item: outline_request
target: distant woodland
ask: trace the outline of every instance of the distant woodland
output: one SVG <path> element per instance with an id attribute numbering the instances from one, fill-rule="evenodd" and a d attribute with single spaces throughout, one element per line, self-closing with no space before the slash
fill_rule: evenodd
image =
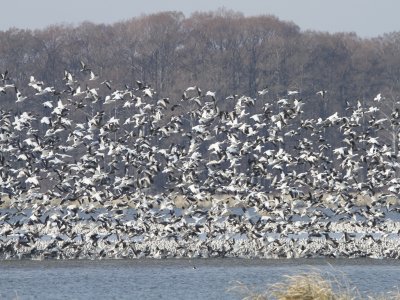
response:
<path id="1" fill-rule="evenodd" d="M 83 23 L 78 26 L 54 25 L 42 30 L 25 30 L 14 28 L 0 32 L 0 71 L 7 71 L 12 81 L 21 86 L 26 86 L 31 75 L 49 85 L 61 87 L 64 70 L 78 74 L 81 67 L 80 61 L 87 63 L 100 78 L 113 82 L 116 89 L 125 85 L 134 86 L 136 80 L 149 84 L 157 92 L 159 97 L 181 97 L 183 91 L 189 86 L 197 85 L 204 90 L 212 90 L 221 99 L 233 94 L 244 94 L 255 98 L 258 91 L 268 86 L 269 96 L 284 97 L 289 89 L 299 90 L 303 98 L 310 102 L 318 101 L 317 90 L 327 90 L 328 105 L 318 105 L 312 113 L 324 116 L 336 111 L 344 112 L 346 101 L 371 101 L 378 92 L 397 101 L 400 90 L 400 32 L 395 32 L 371 39 L 363 39 L 352 33 L 331 34 L 322 32 L 302 31 L 295 24 L 281 21 L 274 16 L 266 15 L 246 17 L 236 12 L 223 9 L 213 12 L 197 12 L 186 18 L 182 12 L 166 12 L 138 17 L 111 25 Z"/>

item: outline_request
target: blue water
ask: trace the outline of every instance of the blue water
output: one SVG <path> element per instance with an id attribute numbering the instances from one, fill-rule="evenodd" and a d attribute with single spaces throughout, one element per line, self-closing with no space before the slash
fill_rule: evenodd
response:
<path id="1" fill-rule="evenodd" d="M 0 261 L 0 299 L 186 299 L 241 299 L 240 295 L 228 290 L 238 281 L 251 285 L 262 290 L 269 284 L 282 281 L 284 275 L 290 275 L 313 271 L 318 271 L 344 281 L 350 282 L 352 286 L 356 286 L 361 293 L 384 293 L 390 290 L 396 290 L 400 285 L 400 262 L 392 260 L 352 259 L 318 259 L 268 260 L 224 259 L 171 259 L 165 260 L 143 259 L 141 260 L 103 260 L 91 261 L 87 260 L 51 261 Z"/>

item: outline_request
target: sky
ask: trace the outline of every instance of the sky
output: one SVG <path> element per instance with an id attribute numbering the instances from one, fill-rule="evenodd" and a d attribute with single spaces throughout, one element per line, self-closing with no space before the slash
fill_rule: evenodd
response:
<path id="1" fill-rule="evenodd" d="M 195 11 L 212 11 L 222 7 L 242 13 L 247 16 L 266 14 L 275 16 L 282 20 L 291 21 L 298 25 L 301 30 L 313 30 L 333 33 L 338 32 L 355 32 L 359 37 L 368 38 L 400 30 L 400 20 L 398 16 L 400 9 L 400 0 L 394 0 L 143 0 L 111 0 L 107 1 L 99 0 L 69 0 L 65 1 L 55 0 L 0 0 L 2 15 L 0 19 L 0 30 L 6 30 L 12 27 L 28 29 L 41 29 L 54 24 L 65 24 L 78 25 L 84 21 L 110 24 L 146 14 L 156 13 L 162 11 L 181 11 L 188 17 Z"/>

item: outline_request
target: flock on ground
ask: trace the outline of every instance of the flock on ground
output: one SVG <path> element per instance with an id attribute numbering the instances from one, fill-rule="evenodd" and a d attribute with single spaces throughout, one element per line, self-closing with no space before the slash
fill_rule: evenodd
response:
<path id="1" fill-rule="evenodd" d="M 378 94 L 367 106 L 358 101 L 346 104 L 346 116 L 341 116 L 336 112 L 310 118 L 303 110 L 311 108 L 298 90 L 290 90 L 282 95 L 270 95 L 267 87 L 259 91 L 256 98 L 232 94 L 221 99 L 215 91 L 203 91 L 197 86 L 188 87 L 179 99 L 162 98 L 147 84 L 137 81 L 134 86 L 122 86 L 102 79 L 87 64 L 81 63 L 81 71 L 76 75 L 67 70 L 57 86 L 50 86 L 31 75 L 26 87 L 17 86 L 6 71 L 0 77 L 0 251 L 2 258 L 26 257 L 31 258 L 200 257 L 228 256 L 241 257 L 284 257 L 345 256 L 398 257 L 399 231 L 397 196 L 400 190 L 398 140 L 400 114 L 395 101 Z M 329 90 L 313 91 L 321 106 L 329 107 Z"/>

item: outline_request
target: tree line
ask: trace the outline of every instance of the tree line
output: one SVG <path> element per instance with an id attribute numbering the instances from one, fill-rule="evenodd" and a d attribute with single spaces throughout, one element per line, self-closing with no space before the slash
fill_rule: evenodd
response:
<path id="1" fill-rule="evenodd" d="M 313 112 L 325 117 L 335 111 L 345 112 L 346 101 L 371 101 L 378 92 L 397 101 L 400 84 L 400 32 L 395 32 L 371 39 L 363 39 L 352 33 L 342 33 L 332 34 L 323 32 L 303 31 L 295 24 L 282 21 L 272 15 L 265 15 L 246 17 L 240 13 L 224 9 L 210 12 L 197 12 L 188 17 L 180 12 L 165 12 L 137 17 L 109 25 L 84 22 L 78 26 L 62 25 L 53 25 L 41 30 L 26 30 L 14 28 L 0 32 L 0 70 L 7 70 L 12 81 L 24 87 L 32 75 L 49 85 L 62 86 L 60 79 L 65 70 L 78 74 L 83 60 L 97 75 L 114 83 L 116 89 L 126 85 L 134 85 L 136 80 L 150 84 L 158 93 L 159 97 L 181 97 L 182 92 L 189 86 L 197 85 L 205 90 L 213 90 L 220 99 L 235 94 L 245 94 L 255 98 L 258 91 L 268 87 L 268 92 L 278 98 L 286 96 L 288 89 L 300 90 L 301 96 L 316 104 Z M 326 90 L 327 101 L 321 102 L 315 93 L 320 90 Z"/>

